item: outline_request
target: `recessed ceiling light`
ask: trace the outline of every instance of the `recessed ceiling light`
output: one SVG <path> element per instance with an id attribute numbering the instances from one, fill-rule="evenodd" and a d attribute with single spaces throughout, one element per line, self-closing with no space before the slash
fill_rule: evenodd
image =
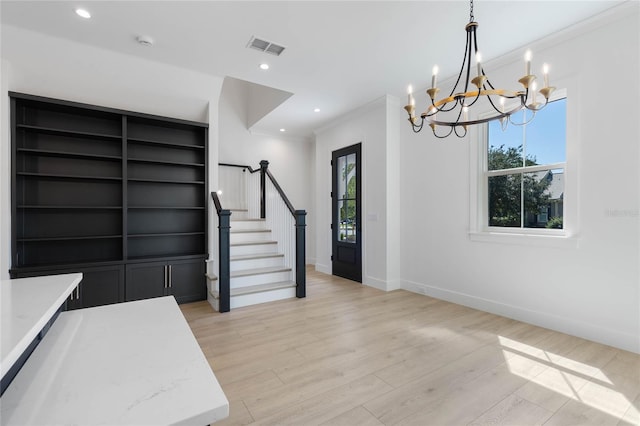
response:
<path id="1" fill-rule="evenodd" d="M 260 69 L 264 70 L 268 70 L 269 69 L 269 65 L 267 63 L 263 63 L 259 65 Z"/>
<path id="2" fill-rule="evenodd" d="M 283 128 L 282 129 L 281 127 L 280 132 L 284 132 L 287 130 Z"/>
<path id="3" fill-rule="evenodd" d="M 87 10 L 79 8 L 75 10 L 75 12 L 76 14 L 81 17 L 87 19 L 91 18 L 91 15 Z"/>
<path id="4" fill-rule="evenodd" d="M 314 111 L 314 112 L 318 113 L 316 112 L 320 112 L 320 109 L 319 108 L 315 108 Z"/>

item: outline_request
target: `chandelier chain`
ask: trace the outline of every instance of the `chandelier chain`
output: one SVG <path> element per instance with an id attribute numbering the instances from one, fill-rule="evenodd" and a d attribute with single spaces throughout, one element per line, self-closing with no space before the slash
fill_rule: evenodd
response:
<path id="1" fill-rule="evenodd" d="M 474 5 L 473 0 L 470 0 L 470 22 L 474 22 L 474 10 L 473 12 Z"/>

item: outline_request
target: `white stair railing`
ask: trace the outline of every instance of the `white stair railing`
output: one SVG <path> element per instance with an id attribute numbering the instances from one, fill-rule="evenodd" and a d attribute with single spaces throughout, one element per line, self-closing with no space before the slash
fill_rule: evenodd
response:
<path id="1" fill-rule="evenodd" d="M 296 272 L 295 258 L 296 236 L 295 218 L 291 213 L 287 205 L 280 195 L 277 189 L 271 180 L 267 178 L 265 191 L 266 205 L 266 217 L 265 219 L 268 229 L 270 229 L 274 238 L 278 243 L 279 252 L 284 255 L 284 265 L 292 270 L 292 280 L 295 280 Z"/>
<path id="2" fill-rule="evenodd" d="M 221 164 L 219 168 L 219 191 L 217 194 L 222 204 L 229 210 L 248 210 L 247 202 L 247 198 L 248 183 L 250 172 L 245 167 L 232 165 L 227 165 Z"/>

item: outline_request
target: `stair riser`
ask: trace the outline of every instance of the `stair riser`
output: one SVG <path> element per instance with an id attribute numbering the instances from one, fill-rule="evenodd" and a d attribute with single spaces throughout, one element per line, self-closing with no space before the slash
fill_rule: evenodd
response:
<path id="1" fill-rule="evenodd" d="M 284 257 L 278 256 L 279 257 L 262 258 L 258 259 L 236 260 L 230 262 L 230 270 L 233 271 L 258 268 L 281 266 L 283 265 Z"/>
<path id="2" fill-rule="evenodd" d="M 241 220 L 248 219 L 248 212 L 244 211 L 238 211 L 232 210 L 231 213 L 230 220 L 234 221 L 237 220 Z"/>
<path id="3" fill-rule="evenodd" d="M 245 242 L 258 241 L 272 241 L 273 239 L 271 232 L 250 232 L 236 233 L 230 232 L 230 244 Z"/>
<path id="4" fill-rule="evenodd" d="M 256 285 L 279 282 L 291 280 L 292 271 L 286 271 L 284 272 L 271 273 L 247 276 L 239 277 L 234 277 L 230 279 L 230 288 L 239 288 L 249 286 Z"/>
<path id="5" fill-rule="evenodd" d="M 232 231 L 239 230 L 266 229 L 266 221 L 231 221 L 230 226 Z"/>
<path id="6" fill-rule="evenodd" d="M 295 286 L 291 288 L 287 288 L 258 293 L 254 293 L 245 295 L 232 296 L 230 302 L 231 309 L 262 303 L 279 300 L 293 298 L 296 296 L 296 291 Z"/>
<path id="7" fill-rule="evenodd" d="M 277 252 L 277 244 L 276 243 L 272 244 L 262 244 L 254 245 L 232 246 L 230 248 L 230 256 L 243 255 L 260 254 Z"/>

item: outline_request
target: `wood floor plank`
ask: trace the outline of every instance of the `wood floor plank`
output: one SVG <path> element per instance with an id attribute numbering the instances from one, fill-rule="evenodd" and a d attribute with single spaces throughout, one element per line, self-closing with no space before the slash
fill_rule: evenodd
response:
<path id="1" fill-rule="evenodd" d="M 385 424 L 395 424 L 401 420 L 443 399 L 449 394 L 456 391 L 464 384 L 476 378 L 486 371 L 504 363 L 504 357 L 501 351 L 493 345 L 487 345 L 434 371 L 402 386 L 383 396 L 372 400 L 364 404 L 364 407 Z"/>
<path id="2" fill-rule="evenodd" d="M 379 422 L 373 415 L 361 406 L 358 406 L 329 420 L 329 421 L 320 424 L 323 426 L 347 426 L 351 425 L 366 426 L 383 426 L 383 423 Z"/>
<path id="3" fill-rule="evenodd" d="M 514 425 L 541 425 L 549 419 L 553 413 L 523 399 L 517 397 L 512 394 L 490 409 L 478 418 L 468 425 L 471 426 L 492 426 L 503 425 L 507 426 Z"/>
<path id="4" fill-rule="evenodd" d="M 298 404 L 292 405 L 256 423 L 262 425 L 299 425 L 320 424 L 333 418 L 333 413 L 347 410 L 358 406 L 368 399 L 381 395 L 389 391 L 391 387 L 373 375 L 369 375 L 338 387 Z"/>
<path id="5" fill-rule="evenodd" d="M 514 320 L 402 290 L 385 292 L 340 278 L 323 274 L 308 268 L 307 273 L 307 298 L 278 301 L 236 309 L 224 314 L 215 313 L 206 301 L 181 305 L 181 309 L 230 402 L 231 416 L 215 425 L 275 424 L 352 426 L 357 425 L 429 425 L 504 424 L 509 425 L 610 424 L 624 426 L 640 424 L 640 355 L 620 350 Z"/>
<path id="6" fill-rule="evenodd" d="M 471 422 L 492 407 L 514 392 L 518 388 L 524 384 L 526 380 L 511 373 L 504 362 L 470 381 L 461 383 L 457 386 L 442 393 L 442 397 L 436 402 L 420 409 L 398 422 L 384 422 L 388 424 L 407 425 L 426 424 L 449 425 L 465 425 Z"/>

